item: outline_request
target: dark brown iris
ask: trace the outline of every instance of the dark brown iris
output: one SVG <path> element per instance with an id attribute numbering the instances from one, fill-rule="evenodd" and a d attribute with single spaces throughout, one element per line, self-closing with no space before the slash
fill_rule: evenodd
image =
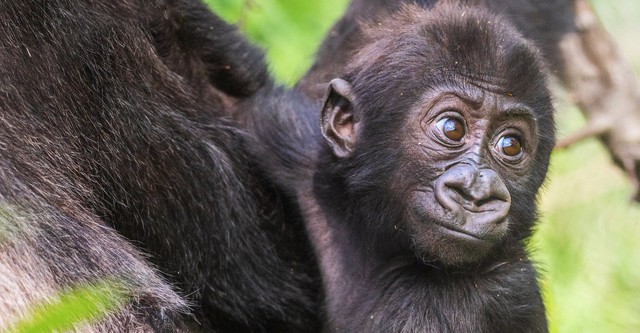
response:
<path id="1" fill-rule="evenodd" d="M 522 145 L 520 141 L 517 137 L 511 136 L 503 136 L 498 143 L 499 149 L 507 156 L 511 156 L 511 157 L 519 155 L 522 151 Z"/>
<path id="2" fill-rule="evenodd" d="M 440 126 L 441 130 L 446 137 L 454 141 L 460 141 L 465 135 L 465 129 L 463 123 L 459 119 L 453 118 L 442 118 L 438 123 Z"/>

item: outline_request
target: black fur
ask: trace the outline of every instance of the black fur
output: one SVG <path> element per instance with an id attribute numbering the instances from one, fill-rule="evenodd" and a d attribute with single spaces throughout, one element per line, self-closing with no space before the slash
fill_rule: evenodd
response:
<path id="1" fill-rule="evenodd" d="M 405 7 L 390 17 L 369 22 L 359 27 L 365 36 L 343 61 L 348 63 L 335 75 L 353 85 L 353 104 L 327 100 L 330 105 L 347 109 L 360 125 L 352 155 L 340 158 L 323 139 L 318 127 L 318 109 L 311 102 L 298 101 L 301 110 L 296 110 L 286 103 L 298 92 L 276 91 L 273 99 L 261 99 L 247 123 L 261 145 L 252 147 L 276 182 L 297 199 L 320 264 L 326 296 L 326 331 L 337 332 L 547 332 L 546 318 L 534 267 L 527 257 L 525 246 L 536 218 L 535 196 L 544 179 L 554 141 L 553 112 L 538 51 L 501 17 L 490 14 L 481 8 L 443 3 L 432 9 Z M 405 151 L 408 112 L 421 100 L 423 93 L 451 87 L 483 90 L 509 100 L 514 99 L 533 110 L 536 123 L 535 140 L 537 145 L 530 164 L 524 170 L 499 172 L 512 198 L 508 231 L 490 251 L 473 262 L 453 263 L 416 252 L 416 235 L 409 234 L 410 221 L 406 220 L 409 199 L 400 192 L 416 177 L 432 177 L 423 171 L 439 161 L 417 160 Z"/>
<path id="2" fill-rule="evenodd" d="M 274 331 L 313 331 L 318 325 L 318 284 L 311 252 L 302 227 L 249 154 L 245 134 L 223 115 L 233 115 L 246 98 L 271 85 L 261 53 L 246 43 L 233 28 L 211 14 L 203 4 L 190 0 L 144 1 L 53 1 L 19 0 L 0 3 L 0 196 L 1 200 L 0 239 L 0 290 L 12 290 L 0 301 L 0 329 L 26 314 L 31 304 L 53 298 L 56 290 L 102 278 L 122 280 L 133 301 L 92 328 L 97 331 L 173 330 Z"/>

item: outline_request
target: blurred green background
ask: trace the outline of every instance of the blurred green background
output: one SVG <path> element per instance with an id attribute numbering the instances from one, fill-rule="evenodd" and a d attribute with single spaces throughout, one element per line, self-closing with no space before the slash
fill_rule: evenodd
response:
<path id="1" fill-rule="evenodd" d="M 532 253 L 542 273 L 542 282 L 552 332 L 640 332 L 640 206 L 630 203 L 631 187 L 620 171 L 614 168 L 602 146 L 594 138 L 577 144 L 569 150 L 554 152 L 549 179 L 540 196 L 542 218 L 538 231 L 532 240 Z M 207 0 L 212 8 L 230 22 L 237 23 L 246 34 L 266 51 L 272 72 L 283 84 L 294 84 L 312 62 L 314 52 L 326 31 L 346 8 L 347 0 L 302 1 L 298 0 Z M 620 0 L 591 0 L 607 30 L 613 34 L 637 73 L 640 73 L 640 1 Z M 563 136 L 584 124 L 580 113 L 561 98 L 562 90 L 556 87 L 559 96 L 557 102 L 559 135 Z"/>

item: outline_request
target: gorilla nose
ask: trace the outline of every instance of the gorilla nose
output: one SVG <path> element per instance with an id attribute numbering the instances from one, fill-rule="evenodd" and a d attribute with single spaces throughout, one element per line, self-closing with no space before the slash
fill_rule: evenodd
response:
<path id="1" fill-rule="evenodd" d="M 473 165 L 464 163 L 456 165 L 443 173 L 436 182 L 435 194 L 437 199 L 443 207 L 451 211 L 456 212 L 462 209 L 473 215 L 480 214 L 485 216 L 480 219 L 486 222 L 499 222 L 505 219 L 508 213 L 511 198 L 506 186 L 497 173 L 490 169 L 479 169 Z M 470 217 L 467 217 L 460 223 L 465 224 Z"/>

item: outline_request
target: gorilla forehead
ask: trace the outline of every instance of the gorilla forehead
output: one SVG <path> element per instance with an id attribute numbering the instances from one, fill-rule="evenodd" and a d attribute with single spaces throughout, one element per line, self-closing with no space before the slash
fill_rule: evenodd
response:
<path id="1" fill-rule="evenodd" d="M 536 49 L 508 24 L 497 16 L 476 8 L 472 11 L 463 6 L 438 6 L 430 10 L 407 5 L 388 19 L 375 24 L 363 25 L 369 43 L 357 53 L 345 77 L 353 86 L 362 99 L 376 105 L 394 104 L 408 97 L 417 98 L 426 87 L 457 85 L 464 82 L 498 93 L 521 98 L 523 102 L 533 104 L 547 104 L 549 97 L 542 65 Z"/>

